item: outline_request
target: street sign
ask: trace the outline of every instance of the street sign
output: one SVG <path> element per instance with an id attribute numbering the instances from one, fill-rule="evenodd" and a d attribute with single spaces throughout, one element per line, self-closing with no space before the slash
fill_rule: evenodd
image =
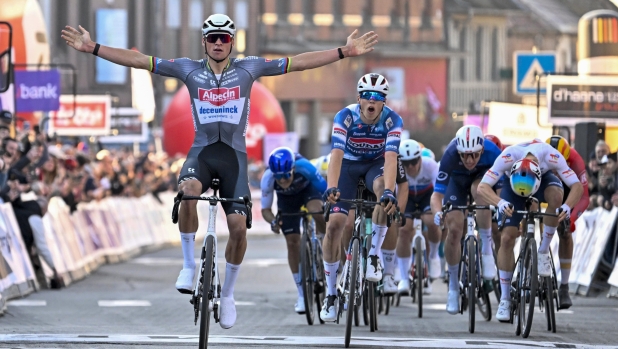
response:
<path id="1" fill-rule="evenodd" d="M 537 90 L 536 74 L 541 74 L 545 72 L 552 73 L 556 71 L 556 53 L 552 51 L 542 51 L 534 53 L 530 51 L 516 51 L 514 54 L 514 75 L 513 79 L 514 83 L 514 93 L 519 95 L 536 94 Z M 543 81 L 541 84 L 541 94 L 544 94 L 546 90 Z"/>

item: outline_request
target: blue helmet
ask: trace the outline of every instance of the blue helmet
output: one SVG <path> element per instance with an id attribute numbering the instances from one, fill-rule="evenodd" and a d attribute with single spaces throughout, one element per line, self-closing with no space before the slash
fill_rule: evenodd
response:
<path id="1" fill-rule="evenodd" d="M 272 151 L 269 157 L 269 168 L 274 175 L 288 173 L 293 169 L 295 162 L 295 154 L 290 148 L 286 147 L 278 147 Z"/>

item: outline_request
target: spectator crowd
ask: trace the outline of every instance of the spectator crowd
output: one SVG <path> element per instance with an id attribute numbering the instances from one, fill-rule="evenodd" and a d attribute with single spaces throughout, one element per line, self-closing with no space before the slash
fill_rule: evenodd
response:
<path id="1" fill-rule="evenodd" d="M 138 197 L 150 193 L 157 199 L 159 193 L 170 190 L 177 190 L 177 177 L 184 162 L 184 158 L 169 158 L 163 153 L 155 153 L 151 147 L 148 152 L 135 153 L 128 148 L 105 149 L 101 144 L 90 144 L 74 139 L 51 138 L 39 129 L 38 125 L 31 128 L 14 131 L 15 137 L 11 137 L 12 119 L 11 112 L 1 111 L 0 117 L 0 199 L 5 203 L 11 203 L 26 247 L 39 281 L 45 280 L 39 255 L 53 271 L 53 276 L 49 282 L 49 287 L 58 288 L 63 286 L 62 279 L 56 272 L 51 254 L 46 244 L 44 227 L 42 218 L 46 212 L 49 201 L 54 196 L 62 199 L 73 213 L 80 203 L 101 200 L 109 196 Z"/>

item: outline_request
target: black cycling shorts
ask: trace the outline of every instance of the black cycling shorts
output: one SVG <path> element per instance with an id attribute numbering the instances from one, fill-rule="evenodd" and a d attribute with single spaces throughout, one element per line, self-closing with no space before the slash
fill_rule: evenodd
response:
<path id="1" fill-rule="evenodd" d="M 248 175 L 247 154 L 236 150 L 221 141 L 204 147 L 192 147 L 188 154 L 179 176 L 179 184 L 187 180 L 195 179 L 200 181 L 202 185 L 202 192 L 206 191 L 210 188 L 213 178 L 219 178 L 220 182 L 219 187 L 219 197 L 226 198 L 240 198 L 246 195 L 251 197 L 248 182 Z M 243 204 L 235 203 L 221 203 L 226 215 L 233 214 L 239 214 L 246 216 L 246 208 Z"/>

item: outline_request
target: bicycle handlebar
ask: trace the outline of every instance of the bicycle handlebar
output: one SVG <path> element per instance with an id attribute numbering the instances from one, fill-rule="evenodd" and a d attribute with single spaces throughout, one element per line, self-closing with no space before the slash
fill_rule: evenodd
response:
<path id="1" fill-rule="evenodd" d="M 521 210 L 516 210 L 513 212 L 525 215 L 530 215 L 534 218 L 545 216 L 558 218 L 561 213 L 563 212 L 563 208 L 558 208 L 558 212 L 554 214 L 555 213 L 550 213 L 537 211 Z M 564 229 L 568 229 L 570 225 L 570 219 L 568 218 L 560 222 Z M 503 228 L 507 217 L 503 213 L 501 221 L 500 228 L 501 229 Z M 537 203 L 539 203 L 537 199 L 532 197 L 531 199 Z M 509 203 L 509 206 L 512 210 L 513 205 Z"/>
<path id="2" fill-rule="evenodd" d="M 360 199 L 342 199 L 340 198 L 336 200 L 339 202 L 343 202 L 352 204 L 356 206 L 356 209 L 361 209 L 365 206 L 370 207 L 382 204 L 379 202 L 371 201 Z M 324 205 L 324 216 L 325 222 L 329 222 L 330 210 L 331 205 L 330 201 L 326 201 Z M 390 227 L 393 219 L 393 215 L 389 214 L 387 217 L 387 227 Z M 396 209 L 396 214 L 399 213 L 399 206 Z"/>
<path id="3" fill-rule="evenodd" d="M 215 196 L 207 196 L 203 195 L 197 196 L 184 195 L 184 191 L 179 191 L 177 195 L 174 199 L 174 204 L 172 212 L 172 220 L 175 225 L 178 221 L 178 213 L 180 202 L 184 200 L 196 200 L 209 201 L 211 205 L 216 205 L 217 202 L 226 203 L 237 203 L 242 204 L 247 208 L 246 225 L 247 229 L 250 229 L 252 225 L 252 203 L 250 197 L 246 195 L 240 198 L 222 198 Z"/>

